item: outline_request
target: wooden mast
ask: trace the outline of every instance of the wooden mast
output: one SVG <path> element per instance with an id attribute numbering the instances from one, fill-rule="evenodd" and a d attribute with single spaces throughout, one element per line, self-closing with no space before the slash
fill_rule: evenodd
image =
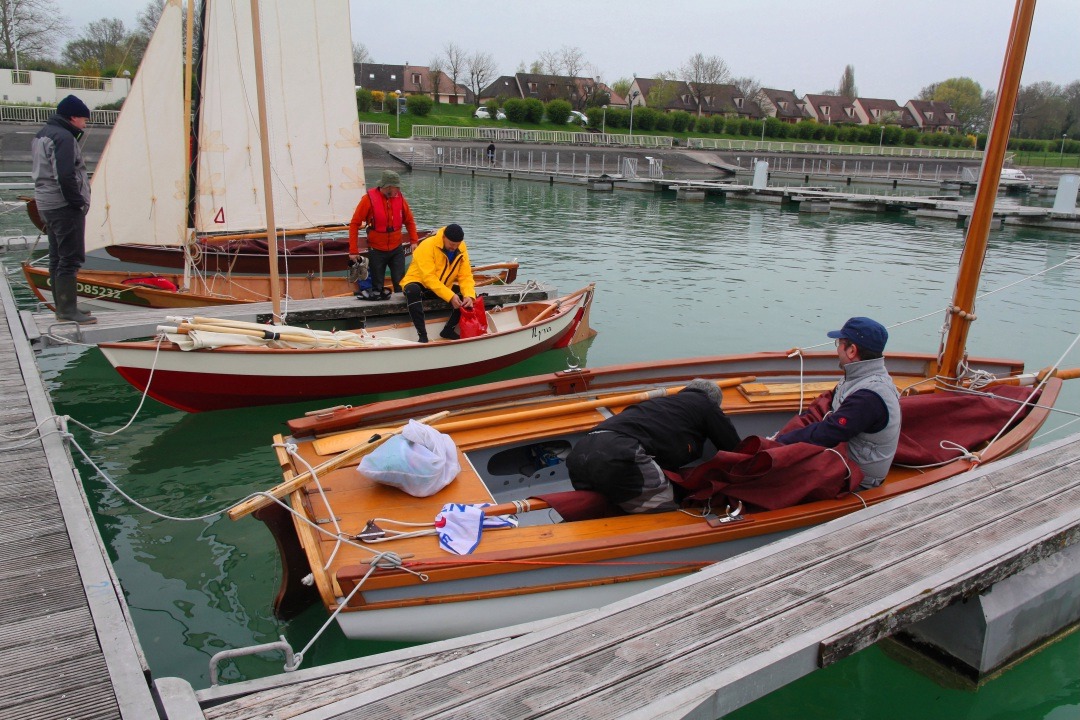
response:
<path id="1" fill-rule="evenodd" d="M 183 135 L 185 144 L 185 171 L 183 182 L 185 197 L 185 218 L 190 217 L 190 198 L 188 194 L 191 187 L 191 177 L 193 142 L 191 123 L 193 96 L 193 71 L 194 5 L 196 0 L 186 0 L 186 29 L 184 99 Z M 192 269 L 190 246 L 196 241 L 193 227 L 185 239 L 183 286 L 189 289 Z"/>
<path id="2" fill-rule="evenodd" d="M 939 354 L 939 387 L 954 384 L 959 374 L 959 367 L 966 354 L 966 340 L 971 324 L 975 319 L 974 304 L 988 241 L 989 233 L 1004 157 L 1006 151 L 1030 33 L 1035 0 L 1017 0 L 996 100 L 970 222 L 961 259 L 953 301 L 949 309 L 949 331 Z"/>
<path id="3" fill-rule="evenodd" d="M 263 74 L 263 64 L 258 0 L 250 0 L 257 99 L 257 106 L 260 128 L 260 141 L 264 194 L 264 201 L 269 262 L 273 323 L 280 324 L 280 293 L 276 239 L 276 227 L 273 200 L 269 142 L 267 121 L 265 84 Z"/>

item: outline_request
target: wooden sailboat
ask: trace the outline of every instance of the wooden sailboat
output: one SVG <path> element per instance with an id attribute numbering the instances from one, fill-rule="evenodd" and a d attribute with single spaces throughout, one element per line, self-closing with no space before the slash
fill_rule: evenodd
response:
<path id="1" fill-rule="evenodd" d="M 236 275 L 230 274 L 196 275 L 185 280 L 181 273 L 83 270 L 78 273 L 78 290 L 82 303 L 96 310 L 116 310 L 137 308 L 187 308 L 262 302 L 268 301 L 272 297 L 269 275 Z M 351 296 L 357 287 L 343 275 L 313 275 L 279 278 L 279 292 L 281 297 L 294 300 Z M 520 266 L 515 261 L 474 267 L 474 277 L 477 287 L 514 283 Z M 51 307 L 53 298 L 46 269 L 23 264 L 22 269 L 31 290 L 40 301 Z M 384 287 L 391 288 L 387 278 Z"/>
<path id="2" fill-rule="evenodd" d="M 292 228 L 351 210 L 365 185 L 352 86 L 349 8 L 345 0 L 266 0 L 253 3 L 249 11 L 244 3 L 209 2 L 202 22 L 205 35 L 201 120 L 221 122 L 220 131 L 200 133 L 196 225 L 222 223 L 231 231 L 255 228 Z M 350 333 L 326 333 L 300 328 L 233 326 L 223 327 L 200 321 L 162 325 L 158 341 L 100 344 L 103 354 L 126 380 L 166 404 L 192 412 L 408 389 L 474 377 L 501 368 L 552 348 L 564 347 L 585 333 L 594 288 L 590 286 L 550 302 L 499 308 L 489 313 L 488 332 L 465 339 L 418 344 L 412 324 Z M 280 322 L 280 287 L 273 242 L 269 245 L 269 286 L 275 325 Z M 264 95 L 267 83 L 275 87 L 280 99 L 268 113 Z M 438 338 L 443 318 L 431 317 L 429 336 Z M 167 223 L 161 233 L 180 232 L 183 226 Z"/>
<path id="3" fill-rule="evenodd" d="M 749 508 L 734 501 L 712 505 L 713 512 L 664 512 L 567 520 L 561 509 L 571 489 L 563 460 L 573 444 L 601 420 L 649 397 L 674 391 L 693 378 L 710 378 L 722 387 L 724 408 L 742 436 L 774 434 L 803 407 L 802 397 L 833 386 L 839 378 L 835 353 L 770 352 L 574 370 L 311 415 L 289 422 L 296 454 L 287 453 L 284 437 L 274 438 L 285 481 L 271 491 L 289 509 L 260 498 L 229 511 L 234 520 L 252 511 L 272 529 L 283 557 L 283 583 L 274 608 L 285 618 L 311 602 L 323 602 L 348 637 L 420 641 L 437 639 L 596 606 L 626 596 L 769 541 L 989 463 L 1026 447 L 1051 410 L 1065 377 L 1076 377 L 1078 371 L 1026 373 L 1020 360 L 966 358 L 964 340 L 974 309 L 974 296 L 1035 2 L 1019 0 L 972 221 L 949 315 L 949 336 L 938 354 L 888 353 L 887 365 L 903 397 L 904 435 L 923 436 L 929 442 L 903 450 L 880 487 L 777 508 Z M 461 471 L 451 484 L 430 497 L 416 498 L 367 478 L 355 468 L 358 460 L 400 429 L 409 418 L 421 418 L 453 439 Z M 473 554 L 453 555 L 441 550 L 433 521 L 447 503 L 489 504 L 485 516 L 516 515 L 519 526 L 483 532 Z M 966 418 L 977 409 L 992 418 L 962 441 L 964 449 L 946 452 L 937 443 L 974 427 Z M 977 392 L 974 379 L 980 371 L 998 378 Z M 395 537 L 394 529 L 412 531 Z"/>

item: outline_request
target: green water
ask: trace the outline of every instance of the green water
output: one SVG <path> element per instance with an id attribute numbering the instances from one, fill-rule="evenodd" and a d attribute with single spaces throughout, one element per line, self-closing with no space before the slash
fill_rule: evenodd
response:
<path id="1" fill-rule="evenodd" d="M 854 314 L 870 315 L 889 325 L 931 313 L 931 317 L 892 329 L 889 350 L 935 350 L 944 309 L 951 296 L 963 233 L 950 222 L 864 214 L 801 215 L 766 205 L 715 201 L 687 203 L 647 193 L 595 194 L 573 187 L 415 174 L 403 177 L 404 190 L 421 225 L 462 224 L 475 263 L 518 259 L 524 278 L 536 277 L 569 291 L 595 280 L 599 286 L 591 321 L 600 334 L 575 358 L 587 365 L 806 346 L 827 341 L 823 334 Z M 269 607 L 280 572 L 271 537 L 258 521 L 221 519 L 187 522 L 158 518 L 134 508 L 83 463 L 79 465 L 154 675 L 183 677 L 199 688 L 208 685 L 208 659 L 218 650 L 272 641 L 281 633 L 299 650 L 326 619 L 321 606 L 286 624 L 273 619 Z M 250 492 L 277 484 L 279 476 L 269 444 L 285 420 L 331 401 L 187 416 L 149 400 L 131 428 L 111 438 L 77 430 L 77 440 L 127 494 L 164 513 L 188 518 L 222 508 Z M 1080 635 L 1074 635 L 1038 654 L 976 692 L 944 689 L 872 648 L 791 685 L 734 714 L 739 718 L 1080 718 Z M 980 301 L 970 344 L 972 354 L 1025 358 L 1030 368 L 1054 363 L 1080 331 L 1080 260 Z M 136 409 L 139 398 L 92 348 L 49 350 L 39 358 L 59 411 L 103 432 L 121 427 Z M 993 290 L 1080 255 L 1080 235 L 1008 229 L 992 234 L 981 290 Z M 306 656 L 307 666 L 360 656 L 392 647 L 348 641 L 333 627 Z M 1080 415 L 1080 383 L 1068 386 L 1041 442 L 1080 430 L 1080 423 L 1052 431 Z M 259 657 L 224 664 L 225 681 L 258 677 L 280 671 L 281 659 Z M 496 376 L 501 377 L 551 371 L 567 364 L 566 352 L 552 352 Z M 3 262 L 13 266 L 19 253 L 8 253 Z M 1063 364 L 1080 366 L 1076 353 Z"/>

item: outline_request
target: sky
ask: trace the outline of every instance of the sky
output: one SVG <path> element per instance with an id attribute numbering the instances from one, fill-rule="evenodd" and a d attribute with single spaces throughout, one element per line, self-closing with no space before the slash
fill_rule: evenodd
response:
<path id="1" fill-rule="evenodd" d="M 763 86 L 795 91 L 799 96 L 836 88 L 846 65 L 853 64 L 859 96 L 894 99 L 902 103 L 917 96 L 923 86 L 952 77 L 969 76 L 986 89 L 996 89 L 1013 9 L 1012 0 L 907 0 L 892 3 L 839 0 L 538 0 L 532 2 L 479 0 L 414 0 L 387 2 L 351 0 L 353 40 L 364 44 L 377 63 L 427 65 L 450 41 L 472 53 L 477 50 L 492 53 L 501 74 L 512 74 L 523 61 L 527 66 L 544 51 L 555 51 L 564 46 L 581 48 L 587 63 L 604 82 L 677 70 L 694 53 L 720 56 L 735 76 L 752 76 Z M 1080 79 L 1080 3 L 1076 0 L 1038 0 L 1022 83 L 1049 81 L 1063 85 Z M 103 0 L 76 3 L 60 0 L 59 5 L 76 32 L 95 19 L 119 18 L 130 28 L 148 0 Z"/>

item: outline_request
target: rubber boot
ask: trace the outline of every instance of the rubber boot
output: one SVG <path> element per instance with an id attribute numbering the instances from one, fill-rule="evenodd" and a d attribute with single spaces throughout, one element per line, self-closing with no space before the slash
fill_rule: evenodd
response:
<path id="1" fill-rule="evenodd" d="M 461 314 L 460 309 L 455 308 L 451 313 L 446 324 L 444 326 L 440 333 L 440 336 L 445 339 L 452 340 L 457 340 L 461 337 L 455 328 L 459 324 Z"/>
<path id="2" fill-rule="evenodd" d="M 419 343 L 428 343 L 428 339 L 424 312 L 421 298 L 412 299 L 407 297 L 409 314 L 417 331 Z"/>
<path id="3" fill-rule="evenodd" d="M 81 311 L 77 305 L 77 280 L 75 276 L 62 276 L 54 278 L 53 293 L 53 299 L 56 310 L 55 314 L 58 320 L 74 322 L 81 325 L 97 323 L 97 318 Z"/>

